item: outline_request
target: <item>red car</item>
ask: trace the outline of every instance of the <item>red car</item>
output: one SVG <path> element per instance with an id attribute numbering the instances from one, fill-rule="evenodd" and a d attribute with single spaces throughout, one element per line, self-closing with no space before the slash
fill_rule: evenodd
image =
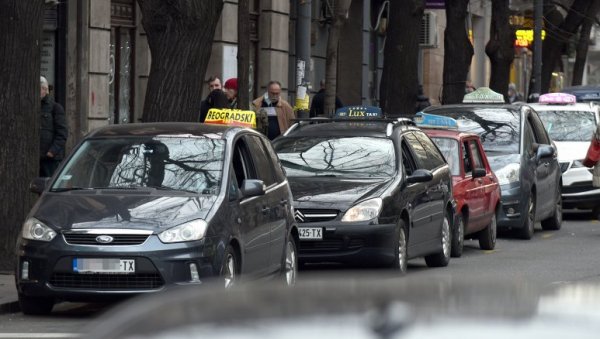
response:
<path id="1" fill-rule="evenodd" d="M 451 239 L 451 255 L 456 258 L 462 255 L 464 238 L 478 239 L 481 250 L 493 250 L 496 242 L 496 213 L 500 199 L 500 189 L 497 178 L 491 169 L 488 160 L 481 144 L 479 136 L 475 134 L 459 132 L 455 130 L 439 129 L 422 129 L 426 134 L 433 140 L 444 155 L 450 167 L 453 180 L 453 195 L 456 202 L 456 208 L 457 212 Z"/>

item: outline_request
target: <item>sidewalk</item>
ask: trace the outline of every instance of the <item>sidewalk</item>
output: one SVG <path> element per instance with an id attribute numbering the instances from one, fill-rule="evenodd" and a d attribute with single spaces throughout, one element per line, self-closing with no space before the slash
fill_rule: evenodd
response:
<path id="1" fill-rule="evenodd" d="M 7 272 L 0 272 L 0 314 L 7 313 L 19 312 L 18 298 L 14 280 L 14 274 Z"/>

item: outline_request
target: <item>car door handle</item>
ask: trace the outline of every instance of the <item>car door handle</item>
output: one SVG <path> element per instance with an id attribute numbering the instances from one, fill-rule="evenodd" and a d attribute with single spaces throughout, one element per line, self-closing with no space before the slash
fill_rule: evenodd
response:
<path id="1" fill-rule="evenodd" d="M 262 213 L 265 214 L 266 214 L 270 211 L 270 207 L 264 206 L 262 209 Z"/>
<path id="2" fill-rule="evenodd" d="M 484 183 L 482 182 L 484 181 L 480 178 L 476 180 L 478 181 L 477 182 L 480 184 Z"/>
<path id="3" fill-rule="evenodd" d="M 282 206 L 286 206 L 288 202 L 288 200 L 283 199 L 280 201 L 280 205 Z"/>
<path id="4" fill-rule="evenodd" d="M 544 163 L 544 167 L 549 167 L 550 164 L 548 163 Z"/>

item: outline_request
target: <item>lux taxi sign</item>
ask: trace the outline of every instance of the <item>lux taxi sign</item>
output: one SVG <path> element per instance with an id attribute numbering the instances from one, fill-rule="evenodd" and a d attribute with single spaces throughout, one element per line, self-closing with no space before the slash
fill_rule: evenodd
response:
<path id="1" fill-rule="evenodd" d="M 210 109 L 205 119 L 205 123 L 210 124 L 228 125 L 235 126 L 245 127 L 250 128 L 256 128 L 256 117 L 255 112 L 247 110 L 227 109 Z"/>
<path id="2" fill-rule="evenodd" d="M 378 118 L 382 117 L 382 112 L 381 108 L 372 106 L 348 106 L 337 109 L 335 115 L 339 118 L 351 118 L 349 119 L 355 118 L 359 119 L 363 118 Z"/>

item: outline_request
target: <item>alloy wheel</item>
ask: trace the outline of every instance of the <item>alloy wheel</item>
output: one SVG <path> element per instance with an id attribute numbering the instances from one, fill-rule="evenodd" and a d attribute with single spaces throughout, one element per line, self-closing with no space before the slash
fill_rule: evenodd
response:
<path id="1" fill-rule="evenodd" d="M 233 286 L 235 281 L 236 276 L 235 269 L 236 266 L 235 259 L 232 253 L 228 253 L 226 259 L 225 272 L 223 277 L 224 281 L 224 286 L 225 288 L 229 288 Z"/>
<path id="2" fill-rule="evenodd" d="M 450 257 L 451 246 L 450 235 L 450 229 L 447 217 L 445 217 L 443 222 L 442 229 L 442 239 L 443 253 L 445 257 Z"/>
<path id="3" fill-rule="evenodd" d="M 286 247 L 285 271 L 285 277 L 287 286 L 291 286 L 295 285 L 298 266 L 297 263 L 296 248 L 293 241 L 289 240 Z"/>

